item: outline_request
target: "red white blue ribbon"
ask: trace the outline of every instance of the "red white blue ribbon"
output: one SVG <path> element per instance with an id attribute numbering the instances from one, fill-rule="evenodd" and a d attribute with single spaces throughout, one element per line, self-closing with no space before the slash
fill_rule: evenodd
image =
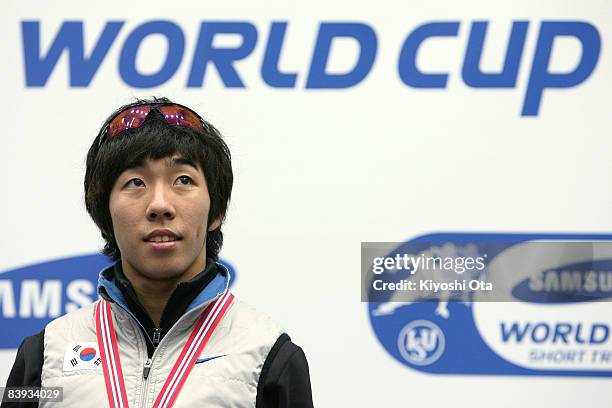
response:
<path id="1" fill-rule="evenodd" d="M 176 400 L 181 389 L 194 366 L 195 362 L 234 299 L 233 295 L 226 291 L 215 300 L 203 311 L 164 384 L 153 406 L 155 408 L 170 408 Z M 103 299 L 98 303 L 96 310 L 96 329 L 107 393 L 110 408 L 128 408 L 128 400 L 124 382 L 115 330 L 112 320 L 110 302 Z"/>

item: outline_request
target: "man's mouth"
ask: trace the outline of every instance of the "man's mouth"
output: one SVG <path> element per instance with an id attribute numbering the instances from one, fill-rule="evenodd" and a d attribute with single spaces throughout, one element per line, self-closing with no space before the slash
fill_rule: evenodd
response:
<path id="1" fill-rule="evenodd" d="M 173 236 L 169 236 L 165 235 L 166 236 L 155 236 L 151 238 L 146 240 L 148 242 L 167 242 L 179 240 L 177 238 Z"/>
<path id="2" fill-rule="evenodd" d="M 181 240 L 181 236 L 169 229 L 155 229 L 145 236 L 144 241 L 150 243 L 154 244 L 155 247 L 163 248 L 172 247 L 174 242 Z"/>

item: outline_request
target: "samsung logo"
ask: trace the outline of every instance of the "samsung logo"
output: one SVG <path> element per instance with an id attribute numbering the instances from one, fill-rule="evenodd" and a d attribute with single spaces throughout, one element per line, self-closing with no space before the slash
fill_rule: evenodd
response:
<path id="1" fill-rule="evenodd" d="M 565 265 L 535 273 L 518 283 L 513 290 L 513 296 L 520 300 L 538 303 L 561 302 L 579 302 L 606 299 L 612 297 L 612 260 L 603 259 Z"/>
<path id="2" fill-rule="evenodd" d="M 107 21 L 95 40 L 93 50 L 86 56 L 84 50 L 84 21 L 66 21 L 61 24 L 47 49 L 41 49 L 41 21 L 23 21 L 21 25 L 26 87 L 44 87 L 62 55 L 66 52 L 69 62 L 68 78 L 71 87 L 88 87 L 113 46 L 120 47 L 119 59 L 115 62 L 121 80 L 130 87 L 147 89 L 160 86 L 172 79 L 181 65 L 188 64 L 187 77 L 182 79 L 188 89 L 204 87 L 206 72 L 212 67 L 216 69 L 224 86 L 228 88 L 245 88 L 250 86 L 234 64 L 247 58 L 261 58 L 251 56 L 258 42 L 265 42 L 263 57 L 259 63 L 261 79 L 268 86 L 274 88 L 297 88 L 297 76 L 306 76 L 304 89 L 342 89 L 354 87 L 366 79 L 375 63 L 380 39 L 374 27 L 364 22 L 320 22 L 311 50 L 303 55 L 311 56 L 305 72 L 281 71 L 279 67 L 284 48 L 295 46 L 285 40 L 286 32 L 291 28 L 288 21 L 277 21 L 264 28 L 247 21 L 202 21 L 199 27 L 184 27 L 172 21 L 157 20 L 140 23 L 121 36 L 121 43 L 116 45 L 120 32 L 125 31 L 125 21 Z M 538 116 L 543 94 L 546 89 L 570 88 L 579 85 L 591 76 L 598 62 L 601 46 L 601 38 L 597 28 L 587 21 L 547 21 L 532 23 L 528 21 L 514 21 L 509 29 L 502 68 L 499 72 L 483 72 L 480 68 L 489 22 L 432 21 L 408 28 L 394 60 L 387 62 L 395 65 L 398 78 L 405 86 L 420 89 L 445 89 L 450 75 L 460 75 L 466 86 L 477 89 L 516 89 L 519 70 L 525 54 L 531 63 L 521 111 L 521 116 Z M 465 41 L 452 43 L 463 49 L 463 61 L 449 61 L 447 72 L 429 72 L 418 67 L 417 56 L 428 51 L 427 43 L 432 40 L 452 41 L 458 35 L 461 24 L 469 24 L 469 35 Z M 137 54 L 143 42 L 151 36 L 162 36 L 169 45 L 160 67 L 154 73 L 143 73 L 136 67 Z M 568 37 L 579 41 L 581 52 L 574 68 L 567 72 L 550 72 L 549 67 L 554 52 L 564 51 L 554 44 L 558 37 Z M 332 54 L 332 45 L 336 39 L 348 39 L 358 46 L 355 62 L 343 72 L 330 73 L 327 68 L 337 56 Z M 239 45 L 231 46 L 217 46 L 214 39 L 224 36 L 238 37 Z M 538 30 L 535 49 L 524 50 L 528 30 Z M 186 30 L 199 29 L 196 38 L 186 41 Z M 186 43 L 194 43 L 193 49 L 186 49 Z M 267 32 L 266 38 L 261 38 L 261 31 Z"/>
<path id="3" fill-rule="evenodd" d="M 603 271 L 557 270 L 551 270 L 532 276 L 529 280 L 529 288 L 533 291 L 556 292 L 572 292 L 576 291 L 595 292 L 604 292 L 612 295 L 612 271 Z"/>
<path id="4" fill-rule="evenodd" d="M 44 328 L 46 324 L 55 318 L 84 306 L 97 299 L 97 280 L 99 271 L 111 264 L 107 257 L 97 254 L 86 255 L 43 262 L 14 269 L 0 273 L 0 325 L 3 329 L 0 333 L 0 349 L 4 348 L 9 349 L 16 348 L 24 337 L 35 334 Z"/>
<path id="5" fill-rule="evenodd" d="M 54 318 L 77 309 L 90 303 L 97 297 L 95 287 L 90 280 L 78 279 L 65 284 L 60 280 L 41 280 L 27 279 L 20 282 L 16 288 L 11 280 L 0 280 L 0 310 L 4 319 L 18 318 Z M 18 307 L 16 302 L 16 298 L 20 299 Z"/>

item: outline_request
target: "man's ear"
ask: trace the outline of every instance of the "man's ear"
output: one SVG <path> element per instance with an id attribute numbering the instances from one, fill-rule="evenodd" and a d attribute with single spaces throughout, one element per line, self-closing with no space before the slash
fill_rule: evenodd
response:
<path id="1" fill-rule="evenodd" d="M 213 231 L 219 228 L 221 225 L 223 217 L 221 214 L 219 217 L 218 217 L 214 220 L 211 223 L 208 227 L 208 232 Z"/>

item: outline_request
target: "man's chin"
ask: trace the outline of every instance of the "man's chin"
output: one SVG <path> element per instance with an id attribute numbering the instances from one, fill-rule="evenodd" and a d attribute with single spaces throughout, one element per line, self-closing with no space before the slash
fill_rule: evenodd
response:
<path id="1" fill-rule="evenodd" d="M 135 273 L 148 280 L 161 282 L 190 280 L 193 276 L 191 276 L 196 263 L 198 262 L 197 257 L 195 260 L 190 257 L 180 256 L 177 254 L 175 256 L 159 257 L 143 256 L 134 260 L 135 262 L 128 262 L 131 268 Z M 203 264 L 202 269 L 195 271 L 196 274 L 202 271 L 204 266 Z"/>
<path id="2" fill-rule="evenodd" d="M 180 265 L 176 263 L 167 263 L 157 262 L 153 265 L 143 265 L 142 269 L 139 270 L 141 275 L 146 278 L 150 280 L 163 281 L 167 281 L 180 279 L 187 271 L 187 267 Z"/>

